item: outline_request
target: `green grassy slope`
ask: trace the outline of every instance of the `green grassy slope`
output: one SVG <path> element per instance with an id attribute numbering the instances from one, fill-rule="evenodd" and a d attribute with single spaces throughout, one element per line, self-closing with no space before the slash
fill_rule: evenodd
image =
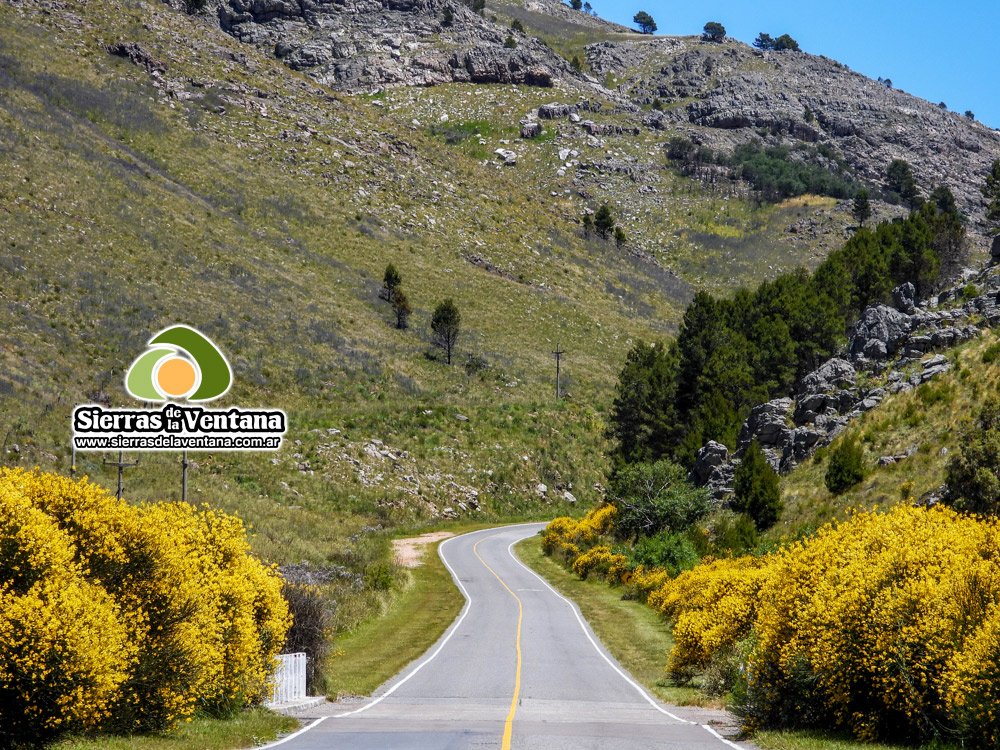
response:
<path id="1" fill-rule="evenodd" d="M 984 361 L 983 353 L 999 339 L 993 331 L 986 331 L 982 337 L 946 353 L 953 364 L 952 370 L 909 392 L 888 396 L 884 402 L 855 422 L 830 446 L 782 478 L 782 491 L 785 507 L 779 524 L 769 533 L 778 537 L 797 534 L 836 519 L 843 519 L 851 508 L 886 508 L 901 502 L 911 502 L 944 484 L 946 464 L 956 449 L 960 431 L 964 422 L 976 416 L 984 398 L 1000 389 L 1000 363 Z M 830 454 L 843 440 L 858 438 L 864 449 L 867 476 L 860 484 L 840 495 L 831 494 L 823 484 Z M 877 466 L 881 456 L 908 456 L 886 466 Z"/>
<path id="2" fill-rule="evenodd" d="M 277 456 L 195 455 L 188 498 L 240 512 L 254 525 L 256 550 L 270 560 L 341 564 L 359 572 L 386 552 L 372 537 L 443 515 L 546 517 L 569 511 L 563 492 L 591 501 L 603 474 L 603 418 L 622 357 L 635 338 L 661 337 L 673 330 L 693 286 L 725 289 L 736 280 L 772 275 L 778 266 L 742 251 L 744 241 L 772 252 L 767 238 L 797 206 L 760 209 L 713 193 L 662 168 L 652 178 L 653 192 L 623 173 L 603 173 L 593 195 L 557 175 L 559 149 L 572 146 L 590 166 L 659 148 L 650 135 L 609 136 L 602 146 L 553 130 L 534 142 L 518 140 L 517 118 L 553 97 L 576 101 L 579 89 L 455 85 L 354 97 L 334 93 L 221 32 L 209 19 L 186 16 L 157 1 L 0 5 L 0 242 L 3 279 L 0 329 L 0 461 L 61 471 L 69 470 L 68 421 L 73 405 L 94 399 L 123 405 L 122 373 L 153 332 L 178 321 L 197 326 L 217 341 L 235 366 L 236 384 L 223 403 L 280 406 L 291 415 L 287 445 Z M 179 496 L 178 457 L 148 454 L 126 474 L 126 495 L 137 500 Z M 428 328 L 434 305 L 453 296 L 464 316 L 457 366 L 448 368 L 433 351 Z M 612 198 L 632 238 L 625 249 L 580 235 L 579 213 L 602 197 Z M 408 332 L 393 329 L 389 307 L 376 296 L 386 263 L 396 263 L 415 311 Z M 116 476 L 99 455 L 82 455 L 79 470 L 113 488 Z M 554 402 L 552 349 L 562 346 L 566 400 Z M 138 43 L 153 61 L 134 63 L 108 53 L 110 44 Z M 521 153 L 517 168 L 503 168 L 492 151 L 510 143 Z M 811 250 L 778 247 L 783 265 L 808 260 Z M 611 110 L 594 118 L 614 125 Z"/>

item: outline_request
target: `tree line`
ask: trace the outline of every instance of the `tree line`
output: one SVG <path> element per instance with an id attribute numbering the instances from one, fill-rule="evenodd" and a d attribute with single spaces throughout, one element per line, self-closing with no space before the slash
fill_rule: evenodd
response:
<path id="1" fill-rule="evenodd" d="M 652 461 L 665 457 L 690 467 L 700 446 L 712 439 L 735 449 L 739 429 L 752 407 L 791 392 L 799 379 L 835 353 L 843 343 L 848 329 L 868 305 L 890 299 L 892 288 L 908 281 L 915 285 L 919 298 L 932 293 L 944 269 L 957 267 L 964 253 L 965 225 L 948 188 L 940 188 L 907 217 L 860 230 L 841 248 L 835 251 L 812 273 L 799 269 L 763 283 L 755 289 L 739 289 L 731 298 L 719 298 L 699 291 L 685 311 L 677 339 L 669 343 L 638 343 L 629 353 L 620 375 L 609 423 L 609 435 L 614 441 L 613 459 L 617 465 Z"/>

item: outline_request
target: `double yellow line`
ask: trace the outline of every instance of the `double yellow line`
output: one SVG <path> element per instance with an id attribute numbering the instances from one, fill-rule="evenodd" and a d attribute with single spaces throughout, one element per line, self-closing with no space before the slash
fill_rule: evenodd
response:
<path id="1" fill-rule="evenodd" d="M 518 611 L 516 634 L 516 666 L 514 690 L 510 708 L 506 718 L 502 740 L 501 750 L 511 750 L 512 728 L 518 704 L 521 685 L 522 657 L 521 639 L 523 612 L 523 604 L 520 598 L 486 562 L 478 552 L 478 545 L 485 540 L 480 540 L 473 545 L 473 551 L 475 555 L 483 565 L 511 595 L 517 603 Z"/>

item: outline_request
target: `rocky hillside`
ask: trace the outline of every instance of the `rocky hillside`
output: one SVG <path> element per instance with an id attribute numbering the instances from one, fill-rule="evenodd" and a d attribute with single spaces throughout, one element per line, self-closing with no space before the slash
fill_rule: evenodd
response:
<path id="1" fill-rule="evenodd" d="M 910 162 L 925 194 L 942 183 L 951 189 L 972 223 L 974 248 L 986 251 L 979 186 L 990 163 L 1000 152 L 1000 134 L 986 126 L 854 72 L 836 61 L 802 52 L 764 52 L 734 41 L 714 45 L 691 37 L 651 37 L 640 35 L 552 0 L 489 4 L 482 15 L 450 0 L 353 1 L 342 3 L 251 3 L 244 0 L 213 0 L 212 10 L 224 30 L 283 59 L 290 66 L 344 91 L 371 91 L 394 86 L 423 86 L 455 82 L 495 83 L 550 87 L 560 82 L 570 105 L 579 97 L 596 99 L 622 116 L 625 132 L 652 131 L 657 147 L 678 133 L 724 153 L 755 139 L 766 145 L 823 146 L 820 162 L 845 164 L 858 181 L 880 189 L 890 163 L 897 158 Z M 656 147 L 636 160 L 634 172 L 654 172 L 662 166 L 662 151 Z M 565 59 L 578 48 L 582 71 L 575 71 Z M 510 31 L 509 22 L 516 18 L 528 32 Z"/>

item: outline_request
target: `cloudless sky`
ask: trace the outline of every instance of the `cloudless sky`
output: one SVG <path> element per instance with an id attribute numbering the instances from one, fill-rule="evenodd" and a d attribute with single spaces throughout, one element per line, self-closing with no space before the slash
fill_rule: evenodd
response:
<path id="1" fill-rule="evenodd" d="M 830 57 L 869 77 L 891 79 L 895 87 L 935 103 L 944 101 L 951 110 L 962 113 L 971 109 L 982 123 L 1000 128 L 1000 0 L 828 0 L 824 2 L 784 0 L 627 0 L 591 0 L 594 10 L 602 17 L 634 28 L 631 17 L 641 9 L 653 15 L 658 27 L 657 34 L 676 35 L 700 34 L 706 21 L 722 22 L 730 36 L 750 44 L 761 30 L 775 37 L 787 32 L 798 41 L 803 51 Z"/>

